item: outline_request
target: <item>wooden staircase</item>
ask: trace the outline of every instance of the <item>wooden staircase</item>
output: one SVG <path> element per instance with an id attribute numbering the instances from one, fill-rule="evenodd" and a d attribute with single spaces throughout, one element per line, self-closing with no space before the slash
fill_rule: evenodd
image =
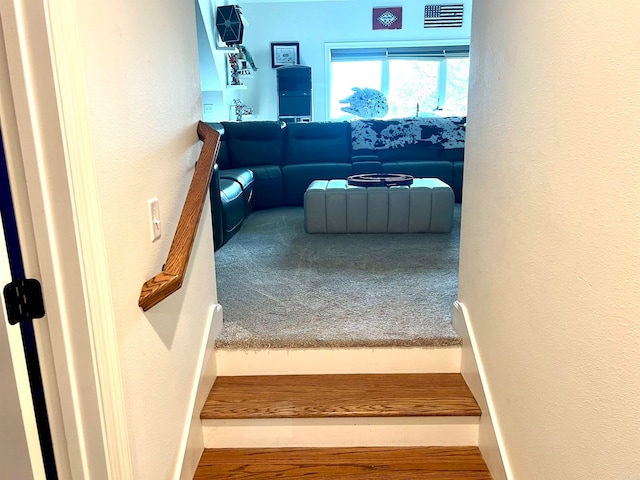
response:
<path id="1" fill-rule="evenodd" d="M 475 479 L 492 479 L 477 447 L 373 447 L 369 448 L 316 448 L 250 449 L 206 449 L 193 480 L 224 479 L 264 479 L 285 478 L 294 479 L 357 479 L 368 480 L 391 479 L 405 480 L 428 479 L 432 480 Z"/>
<path id="2" fill-rule="evenodd" d="M 201 413 L 205 449 L 194 479 L 272 479 L 276 478 L 347 479 L 492 479 L 477 445 L 480 409 L 460 373 L 330 373 L 321 374 L 218 376 Z"/>

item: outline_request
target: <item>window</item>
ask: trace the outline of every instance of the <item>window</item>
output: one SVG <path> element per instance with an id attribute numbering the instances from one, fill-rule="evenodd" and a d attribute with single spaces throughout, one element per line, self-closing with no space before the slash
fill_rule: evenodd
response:
<path id="1" fill-rule="evenodd" d="M 358 47 L 334 46 L 329 47 L 329 119 L 334 120 L 353 118 L 355 116 L 342 110 L 347 104 L 339 102 L 353 94 L 353 88 L 367 88 L 378 90 L 384 94 L 389 105 L 389 110 L 385 118 L 437 115 L 451 115 L 462 116 L 466 115 L 469 70 L 468 45 L 449 46 Z"/>
<path id="2" fill-rule="evenodd" d="M 331 67 L 330 109 L 330 119 L 339 118 L 347 115 L 352 116 L 340 110 L 346 104 L 341 104 L 340 100 L 347 98 L 353 93 L 352 87 L 367 88 L 378 90 L 382 90 L 382 64 L 378 61 L 366 61 L 352 62 L 332 62 Z"/>

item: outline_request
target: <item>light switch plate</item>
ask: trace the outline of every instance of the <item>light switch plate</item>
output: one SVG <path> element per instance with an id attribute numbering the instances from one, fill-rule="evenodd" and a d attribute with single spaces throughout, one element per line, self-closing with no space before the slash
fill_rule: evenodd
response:
<path id="1" fill-rule="evenodd" d="M 148 201 L 149 211 L 150 226 L 151 238 L 151 242 L 154 242 L 161 238 L 161 226 L 159 206 L 159 202 L 158 198 L 153 198 Z"/>

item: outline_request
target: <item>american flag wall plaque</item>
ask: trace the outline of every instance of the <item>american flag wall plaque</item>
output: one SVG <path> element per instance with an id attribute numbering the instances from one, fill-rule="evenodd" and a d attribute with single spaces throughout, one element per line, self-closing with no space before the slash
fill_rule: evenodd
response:
<path id="1" fill-rule="evenodd" d="M 463 4 L 447 4 L 445 5 L 425 5 L 424 24 L 424 28 L 460 27 L 463 25 Z"/>
<path id="2" fill-rule="evenodd" d="M 373 8 L 373 30 L 388 29 L 402 29 L 402 7 L 391 7 L 389 8 Z"/>

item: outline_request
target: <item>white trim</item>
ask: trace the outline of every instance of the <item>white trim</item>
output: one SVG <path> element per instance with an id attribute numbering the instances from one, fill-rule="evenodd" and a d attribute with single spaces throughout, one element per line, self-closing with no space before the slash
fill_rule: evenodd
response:
<path id="1" fill-rule="evenodd" d="M 327 348 L 307 349 L 262 349 L 258 350 L 216 349 L 217 375 L 222 376 L 255 375 L 329 374 L 376 373 L 384 374 L 403 373 L 455 373 L 460 371 L 461 359 L 461 346 L 452 347 L 378 348 L 349 348 L 331 349 Z"/>
<path id="2" fill-rule="evenodd" d="M 112 478 L 122 479 L 133 478 L 123 389 L 118 351 L 118 342 L 103 228 L 95 165 L 88 126 L 89 120 L 81 58 L 79 35 L 73 2 L 48 2 L 50 20 L 54 68 L 61 112 L 71 187 L 71 196 L 75 197 L 74 208 L 77 220 L 80 260 L 82 264 L 88 307 L 89 340 L 93 343 L 97 376 L 105 434 L 109 471 Z"/>
<path id="3" fill-rule="evenodd" d="M 476 342 L 472 324 L 465 306 L 457 300 L 454 304 L 453 323 L 454 327 L 463 339 L 462 359 L 461 372 L 482 411 L 479 429 L 478 445 L 494 480 L 509 480 L 513 478 L 506 454 L 504 439 L 496 418 L 494 404 L 486 380 L 486 376 L 482 361 L 476 347 Z"/>
<path id="4" fill-rule="evenodd" d="M 203 434 L 206 448 L 253 448 L 286 447 L 417 446 L 476 446 L 478 439 L 478 417 L 369 417 L 365 418 L 296 418 L 221 420 L 203 420 Z"/>
<path id="5" fill-rule="evenodd" d="M 0 121 L 10 182 L 19 236 L 25 274 L 28 278 L 41 278 L 38 261 L 26 182 L 15 109 L 12 94 L 0 95 Z M 58 476 L 60 478 L 71 478 L 69 459 L 54 363 L 48 322 L 37 320 L 34 324 L 40 366 Z M 0 27 L 0 92 L 12 92 L 4 38 L 4 33 Z"/>
<path id="6" fill-rule="evenodd" d="M 362 42 L 329 42 L 325 43 L 326 60 L 330 62 L 330 53 L 331 49 L 348 48 L 383 48 L 406 47 L 416 46 L 417 47 L 425 46 L 456 45 L 470 45 L 470 38 L 447 39 L 437 38 L 439 39 L 421 40 L 387 41 L 374 41 L 370 42 L 366 41 Z"/>
<path id="7" fill-rule="evenodd" d="M 85 98 L 85 87 L 72 2 L 50 2 L 39 0 L 25 2 L 2 0 L 2 21 L 11 25 L 7 38 L 7 51 L 23 159 L 46 306 L 72 478 L 116 478 L 126 480 L 132 478 L 132 472 L 112 301 L 91 144 L 87 130 L 88 120 Z"/>
<path id="8" fill-rule="evenodd" d="M 198 356 L 200 367 L 195 377 L 189 403 L 190 407 L 190 422 L 186 423 L 179 449 L 179 460 L 172 478 L 183 480 L 192 480 L 204 449 L 203 431 L 200 416 L 201 411 L 216 378 L 216 368 L 215 357 L 213 353 L 214 343 L 222 327 L 222 307 L 217 304 L 211 307 L 204 333 L 203 339 Z"/>

